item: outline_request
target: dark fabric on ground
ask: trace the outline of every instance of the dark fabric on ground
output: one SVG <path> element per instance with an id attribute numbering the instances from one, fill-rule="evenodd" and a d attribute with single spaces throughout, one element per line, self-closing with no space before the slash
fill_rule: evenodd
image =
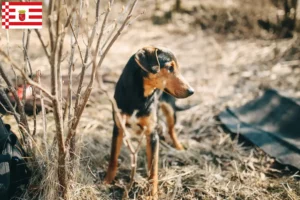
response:
<path id="1" fill-rule="evenodd" d="M 300 169 L 300 106 L 294 101 L 288 98 L 281 96 L 274 90 L 266 90 L 262 96 L 248 103 L 241 107 L 233 109 L 229 108 L 220 113 L 218 117 L 226 129 L 233 133 L 239 133 L 256 145 L 262 149 L 268 154 L 276 159 L 279 163 L 290 165 Z"/>

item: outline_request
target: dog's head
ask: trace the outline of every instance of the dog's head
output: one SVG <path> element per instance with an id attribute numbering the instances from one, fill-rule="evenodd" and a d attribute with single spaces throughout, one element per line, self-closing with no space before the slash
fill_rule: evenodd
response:
<path id="1" fill-rule="evenodd" d="M 144 90 L 145 88 L 144 95 L 146 96 L 152 93 L 155 89 L 159 89 L 177 98 L 185 98 L 192 95 L 194 92 L 193 88 L 189 85 L 180 72 L 177 60 L 172 52 L 166 48 L 149 46 L 150 47 L 145 47 L 139 50 L 135 55 L 135 60 L 140 67 L 146 72 L 146 76 L 144 78 Z"/>

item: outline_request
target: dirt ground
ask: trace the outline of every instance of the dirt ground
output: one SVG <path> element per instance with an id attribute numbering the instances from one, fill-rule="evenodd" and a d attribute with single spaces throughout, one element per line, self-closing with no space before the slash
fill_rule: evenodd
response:
<path id="1" fill-rule="evenodd" d="M 300 199 L 300 186 L 298 171 L 281 165 L 254 146 L 247 144 L 237 136 L 231 136 L 223 131 L 214 117 L 227 106 L 236 107 L 241 105 L 261 94 L 263 88 L 271 87 L 288 96 L 300 98 L 299 38 L 297 33 L 290 39 L 276 39 L 272 34 L 260 29 L 255 21 L 259 18 L 274 18 L 277 9 L 267 1 L 232 0 L 222 1 L 197 0 L 183 1 L 184 12 L 168 14 L 174 2 L 169 0 L 162 2 L 160 10 L 156 11 L 152 3 L 140 1 L 135 13 L 145 12 L 142 16 L 136 19 L 114 45 L 104 61 L 102 72 L 110 75 L 113 80 L 117 79 L 130 56 L 140 48 L 150 44 L 168 47 L 176 54 L 183 75 L 195 89 L 195 94 L 187 99 L 179 100 L 178 104 L 192 104 L 197 106 L 177 114 L 178 121 L 176 125 L 176 129 L 179 139 L 185 147 L 186 151 L 178 151 L 172 148 L 168 137 L 160 144 L 159 194 L 161 199 L 252 199 L 267 200 Z M 130 171 L 130 154 L 124 146 L 119 161 L 119 170 L 114 185 L 103 185 L 102 182 L 108 163 L 112 130 L 111 106 L 104 95 L 94 94 L 82 117 L 78 143 L 81 147 L 81 157 L 77 180 L 72 185 L 72 194 L 74 199 L 121 199 L 123 189 L 129 179 Z M 136 181 L 130 195 L 131 199 L 144 199 L 148 192 L 145 165 L 145 148 L 142 147 L 139 153 Z M 28 52 L 35 70 L 41 68 L 44 75 L 50 74 L 46 58 L 42 57 L 42 49 L 39 45 L 38 39 L 33 36 L 30 44 L 32 49 Z M 11 56 L 18 60 L 22 31 L 10 31 L 10 46 Z M 47 114 L 49 132 L 53 131 L 54 125 L 52 114 Z M 7 45 L 6 32 L 1 29 L 1 45 Z M 117 15 L 122 3 L 116 1 L 113 16 Z M 109 91 L 113 93 L 113 84 L 108 84 Z M 42 129 L 38 126 L 38 135 L 42 135 Z M 165 127 L 164 118 L 158 121 Z M 47 30 L 43 30 L 43 35 L 47 34 Z M 11 116 L 5 118 L 11 121 Z M 78 69 L 80 63 L 78 58 Z"/>

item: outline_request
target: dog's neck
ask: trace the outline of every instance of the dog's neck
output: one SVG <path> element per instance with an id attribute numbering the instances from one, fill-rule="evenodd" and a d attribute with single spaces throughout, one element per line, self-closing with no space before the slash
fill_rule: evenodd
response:
<path id="1" fill-rule="evenodd" d="M 150 114 L 155 108 L 156 89 L 149 90 L 149 88 L 144 88 L 144 79 L 145 73 L 138 65 L 135 61 L 133 57 L 131 57 L 124 69 L 116 86 L 115 94 L 114 96 L 116 100 L 117 104 L 119 108 L 123 113 L 131 115 L 135 111 L 137 111 L 137 116 L 146 116 Z"/>

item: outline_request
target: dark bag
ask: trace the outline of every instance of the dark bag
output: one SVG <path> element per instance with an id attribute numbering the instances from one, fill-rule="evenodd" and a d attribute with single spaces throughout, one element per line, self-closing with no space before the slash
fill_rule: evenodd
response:
<path id="1" fill-rule="evenodd" d="M 21 146 L 16 135 L 10 130 L 10 126 L 8 124 L 4 124 L 0 117 L 0 197 L 4 200 L 12 198 L 17 192 L 21 186 L 27 184 L 30 176 L 30 174 L 25 162 L 24 157 L 26 157 L 26 154 L 24 150 Z"/>

